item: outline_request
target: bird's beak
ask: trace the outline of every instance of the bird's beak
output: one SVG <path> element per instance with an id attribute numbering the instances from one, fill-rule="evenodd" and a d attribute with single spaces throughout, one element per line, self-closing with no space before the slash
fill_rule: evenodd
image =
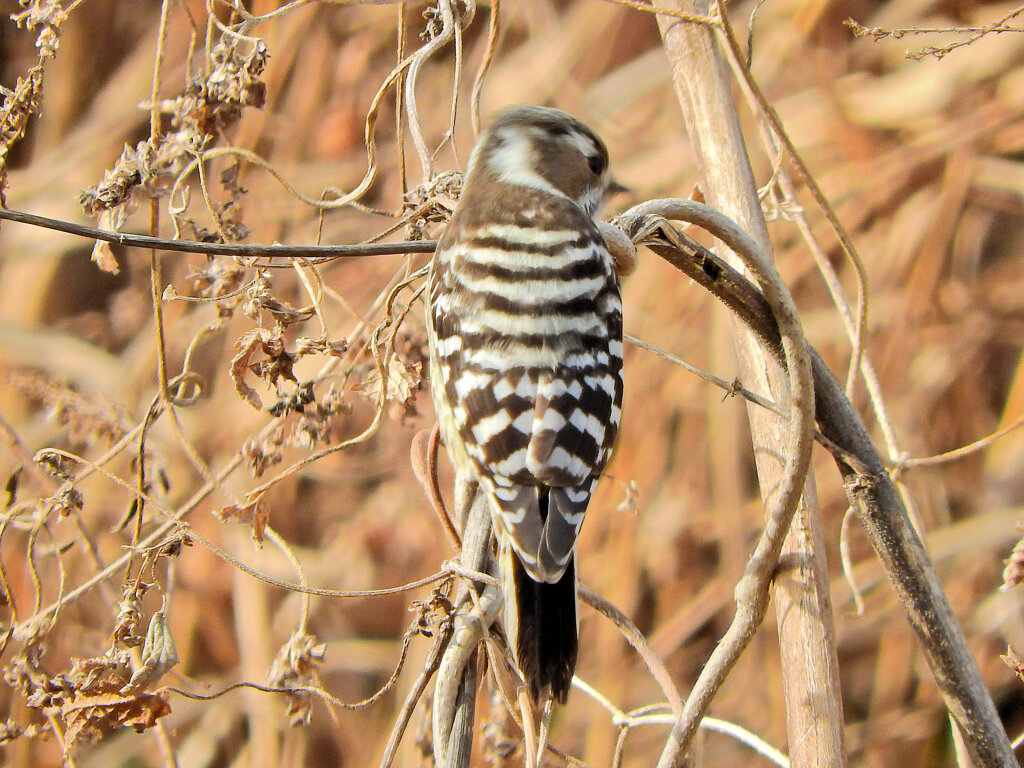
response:
<path id="1" fill-rule="evenodd" d="M 630 189 L 613 179 L 609 183 L 607 190 L 607 196 L 610 197 L 614 195 L 630 191 Z"/>

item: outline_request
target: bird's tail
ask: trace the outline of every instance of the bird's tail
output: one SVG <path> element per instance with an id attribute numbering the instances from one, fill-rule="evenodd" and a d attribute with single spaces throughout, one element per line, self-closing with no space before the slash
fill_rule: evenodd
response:
<path id="1" fill-rule="evenodd" d="M 552 584 L 533 580 L 508 546 L 502 554 L 505 598 L 505 629 L 509 644 L 534 702 L 540 702 L 546 692 L 558 703 L 565 703 L 575 670 L 578 649 L 577 586 L 574 557 L 569 562 L 560 579 Z"/>

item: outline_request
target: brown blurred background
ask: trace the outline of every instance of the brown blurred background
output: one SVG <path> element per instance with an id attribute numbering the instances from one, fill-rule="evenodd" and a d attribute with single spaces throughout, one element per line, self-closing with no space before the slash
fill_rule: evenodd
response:
<path id="1" fill-rule="evenodd" d="M 754 24 L 752 70 L 859 248 L 867 268 L 870 308 L 866 350 L 878 371 L 900 451 L 912 457 L 941 453 L 983 437 L 1024 415 L 1024 37 L 1014 32 L 986 36 L 941 58 L 907 59 L 905 53 L 970 37 L 938 33 L 884 39 L 854 38 L 844 19 L 887 28 L 983 26 L 1013 10 L 1013 4 L 974 2 L 773 0 L 760 6 Z M 148 252 L 114 248 L 120 274 L 106 274 L 89 261 L 91 242 L 7 222 L 0 229 L 0 410 L 10 450 L 0 451 L 0 477 L 24 466 L 0 546 L 10 596 L 2 624 L 23 623 L 124 554 L 135 524 L 114 530 L 132 504 L 132 492 L 97 474 L 77 483 L 82 508 L 62 517 L 44 502 L 56 488 L 25 460 L 49 445 L 96 461 L 141 423 L 159 387 Z M 649 637 L 684 693 L 730 618 L 732 586 L 757 535 L 762 514 L 742 403 L 643 350 L 627 348 L 627 392 L 618 453 L 590 509 L 580 546 L 580 578 L 622 608 Z M 219 315 L 215 302 L 164 301 L 167 370 L 175 376 L 186 358 L 204 383 L 198 401 L 179 409 L 181 436 L 166 413 L 154 422 L 146 441 L 150 489 L 165 510 L 179 510 L 206 482 L 195 461 L 217 473 L 242 459 L 185 519 L 202 535 L 255 570 L 292 583 L 299 577 L 273 540 L 255 549 L 247 526 L 211 515 L 310 453 L 358 436 L 374 417 L 374 366 L 366 338 L 382 317 L 381 297 L 409 266 L 402 256 L 321 265 L 321 308 L 330 341 L 348 340 L 340 359 L 322 351 L 298 359 L 294 371 L 333 412 L 274 415 L 243 402 L 228 372 L 240 337 L 274 320 L 264 308 L 252 320 L 236 305 L 215 331 L 202 333 Z M 653 16 L 601 0 L 502 3 L 500 43 L 483 86 L 483 114 L 509 103 L 557 104 L 590 124 L 609 144 L 614 174 L 631 191 L 613 200 L 614 212 L 651 197 L 688 196 L 698 182 Z M 363 124 L 375 93 L 397 60 L 400 6 L 308 3 L 252 27 L 269 51 L 264 108 L 250 107 L 213 142 L 254 151 L 307 197 L 356 186 L 367 167 Z M 312 586 L 350 590 L 392 586 L 432 574 L 452 553 L 409 466 L 411 437 L 433 423 L 429 397 L 421 384 L 405 403 L 389 402 L 379 432 L 280 481 L 263 498 L 271 527 L 289 544 Z M 77 198 L 148 132 L 160 4 L 86 0 L 60 25 L 60 51 L 47 65 L 40 112 L 10 156 L 7 201 L 10 208 L 86 223 Z M 835 607 L 850 765 L 952 765 L 948 726 L 938 692 L 865 539 L 853 524 L 846 540 L 865 607 L 859 616 L 838 563 L 845 501 L 838 476 L 823 452 L 815 461 Z M 999 658 L 1009 644 L 1024 648 L 1020 594 L 997 591 L 1024 502 L 1024 433 L 1014 433 L 958 461 L 902 473 L 935 562 L 1012 737 L 1024 729 L 1021 686 Z M 163 766 L 168 743 L 182 766 L 374 766 L 430 642 L 417 637 L 397 685 L 371 707 L 332 715 L 315 700 L 309 725 L 290 729 L 282 697 L 249 689 L 201 702 L 170 694 L 165 739 L 124 729 L 74 753 L 77 766 Z M 255 579 L 198 542 L 153 569 L 157 583 L 142 600 L 142 631 L 164 595 L 181 662 L 163 683 L 207 695 L 241 680 L 260 682 L 302 618 L 301 596 Z M 390 675 L 423 588 L 406 594 L 353 600 L 313 598 L 307 631 L 327 648 L 319 673 L 323 688 L 345 702 L 369 697 Z M 735 375 L 728 313 L 649 252 L 625 287 L 625 330 L 728 379 Z M 260 167 L 242 163 L 236 196 L 220 179 L 230 158 L 209 162 L 210 197 L 258 243 L 357 243 L 391 224 L 383 215 L 345 208 L 319 216 Z M 771 616 L 710 709 L 712 715 L 737 722 L 784 750 L 786 736 L 776 636 Z M 805 244 L 784 214 L 770 224 L 778 267 L 795 296 L 810 340 L 841 377 L 849 361 L 850 342 Z M 38 669 L 53 677 L 111 644 L 123 567 L 107 583 L 69 599 L 39 643 Z M 579 675 L 623 710 L 660 700 L 658 688 L 612 625 L 584 608 Z M 160 97 L 173 100 L 207 67 L 205 3 L 170 3 Z M 607 712 L 578 691 L 556 718 L 553 743 L 591 765 L 610 765 L 617 735 Z M 490 8 L 482 3 L 467 31 L 455 139 L 436 156 L 438 170 L 462 169 L 472 145 L 469 92 L 487 43 Z M 361 203 L 393 214 L 401 208 L 403 185 L 393 89 L 382 100 L 376 128 L 379 173 Z M 449 124 L 455 58 L 450 45 L 425 64 L 416 93 L 426 141 L 436 147 Z M 9 87 L 36 62 L 35 34 L 0 22 L 0 83 Z M 228 261 L 164 252 L 163 278 L 179 295 L 202 295 L 193 272 L 223 270 Z M 60 745 L 30 732 L 0 747 L 7 766 L 59 766 Z M 408 383 L 415 388 L 426 342 L 418 303 L 394 340 Z M 697 766 L 769 765 L 733 740 L 714 733 L 701 738 Z M 16 730 L 48 723 L 8 683 L 0 688 L 0 719 Z M 852 297 L 856 285 L 822 216 L 801 189 L 799 199 Z M 623 765 L 651 765 L 666 731 L 648 726 L 629 735 Z M 296 308 L 312 303 L 295 270 L 273 270 L 267 290 Z M 762 185 L 772 177 L 756 125 L 743 107 L 755 176 Z M 107 471 L 135 483 L 137 436 L 106 463 Z M 426 724 L 421 708 L 414 716 L 397 764 L 424 764 L 416 743 Z M 406 54 L 422 45 L 423 4 L 404 8 Z M 316 315 L 289 326 L 283 337 L 289 348 L 322 332 Z M 193 173 L 189 213 L 199 227 L 213 227 Z M 404 125 L 407 187 L 422 176 Z M 125 230 L 148 233 L 149 203 L 144 198 Z M 245 376 L 268 408 L 278 396 L 251 372 Z M 24 649 L 25 631 L 9 640 L 0 665 Z M 868 398 L 859 384 L 854 401 L 874 429 Z M 745 28 L 753 4 L 733 4 L 734 21 Z M 282 460 L 254 478 L 254 456 Z M 164 519 L 149 505 L 143 534 Z M 164 197 L 160 234 L 173 235 Z M 276 3 L 254 0 L 248 10 L 267 14 Z"/>

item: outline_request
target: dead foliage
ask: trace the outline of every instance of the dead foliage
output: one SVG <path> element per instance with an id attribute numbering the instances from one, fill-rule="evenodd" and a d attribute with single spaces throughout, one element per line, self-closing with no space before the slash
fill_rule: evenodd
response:
<path id="1" fill-rule="evenodd" d="M 393 587 L 437 573 L 451 550 L 406 459 L 414 433 L 431 425 L 420 302 L 424 256 L 317 262 L 152 253 L 98 245 L 89 243 L 4 222 L 0 230 L 0 476 L 6 480 L 0 534 L 0 744 L 12 768 L 105 764 L 301 766 L 377 765 L 419 674 L 451 631 L 449 589 L 343 599 L 336 594 Z M 314 2 L 168 3 L 163 25 L 158 4 L 21 0 L 0 37 L 0 200 L 10 207 L 134 232 L 214 242 L 354 243 L 377 238 L 433 239 L 452 211 L 471 144 L 474 79 L 482 72 L 482 114 L 508 103 L 554 103 L 579 115 L 608 140 L 615 177 L 630 189 L 613 208 L 656 196 L 686 196 L 698 181 L 653 18 L 646 11 L 602 0 L 549 1 L 448 6 L 466 26 L 445 42 L 445 18 L 434 6 Z M 746 3 L 730 6 L 737 29 L 753 23 L 751 70 L 862 254 L 868 305 L 863 349 L 877 372 L 882 411 L 859 375 L 851 391 L 901 482 L 1012 736 L 1024 730 L 1019 623 L 1024 435 L 1018 430 L 949 461 L 918 462 L 1016 424 L 1024 412 L 1024 97 L 1024 65 L 1016 6 L 993 3 L 921 5 L 898 0 L 883 5 Z M 681 689 L 693 680 L 730 616 L 732 587 L 762 519 L 742 404 L 656 356 L 630 348 L 621 443 L 589 514 L 581 545 L 581 579 L 634 619 Z M 821 460 L 817 476 L 832 584 L 851 765 L 951 765 L 947 719 L 864 537 L 842 525 L 846 504 L 840 478 Z M 824 268 L 854 304 L 858 279 L 805 184 L 782 185 L 751 124 L 748 139 L 782 274 L 797 300 L 808 336 L 837 373 L 846 370 L 853 345 Z M 726 313 L 646 252 L 625 287 L 626 331 L 731 380 L 735 376 Z M 552 746 L 588 764 L 652 765 L 664 739 L 663 726 L 628 727 L 576 690 L 552 730 Z M 777 639 L 762 630 L 711 710 L 785 749 Z M 579 675 L 623 714 L 660 702 L 657 685 L 612 625 L 584 610 Z M 519 728 L 496 699 L 479 724 L 477 753 L 495 765 L 521 763 Z M 756 759 L 736 741 L 711 733 L 700 747 L 700 765 L 725 766 Z M 395 764 L 420 764 L 420 710 L 411 712 Z M 497 49 L 489 55 L 489 25 L 498 11 Z M 801 228 L 819 245 L 817 264 Z"/>

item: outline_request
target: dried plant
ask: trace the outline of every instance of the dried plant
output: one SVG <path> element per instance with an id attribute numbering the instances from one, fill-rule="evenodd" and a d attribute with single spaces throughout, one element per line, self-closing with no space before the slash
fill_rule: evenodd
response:
<path id="1" fill-rule="evenodd" d="M 981 767 L 1013 760 L 986 687 L 1019 729 L 1020 644 L 1011 620 L 1021 571 L 1019 426 L 1024 419 L 1019 248 L 1024 213 L 1017 184 L 1024 104 L 1016 95 L 1017 55 L 1001 46 L 1021 10 L 984 5 L 938 23 L 899 1 L 851 34 L 837 21 L 852 10 L 747 8 L 668 2 L 473 3 L 171 2 L 129 13 L 112 0 L 21 1 L 9 24 L 0 115 L 0 203 L 41 217 L 0 210 L 1 217 L 95 237 L 91 263 L 63 237 L 2 220 L 0 429 L 4 434 L 5 513 L 0 520 L 0 741 L 8 765 L 296 765 L 523 764 L 736 764 L 754 751 L 771 764 L 934 764 L 947 739 L 946 707 L 966 726 L 961 748 Z M 461 170 L 482 114 L 509 101 L 552 102 L 586 115 L 610 143 L 613 167 L 638 201 L 693 188 L 739 224 L 696 202 L 664 198 L 628 206 L 607 228 L 623 259 L 627 329 L 633 333 L 622 440 L 580 544 L 585 614 L 577 692 L 558 716 L 524 706 L 499 627 L 500 587 L 490 574 L 488 515 L 460 478 L 453 493 L 435 440 L 424 386 L 425 336 L 419 307 L 428 255 L 461 194 Z M 922 49 L 953 70 L 918 69 L 887 47 L 906 35 L 958 27 L 968 39 Z M 719 303 L 751 331 L 738 377 L 720 359 Z M 729 68 L 757 119 L 745 180 L 737 151 Z M 977 670 L 909 519 L 925 537 L 973 649 Z M 758 631 L 774 581 L 781 640 Z M 815 433 L 841 472 L 820 461 L 807 484 Z M 742 264 L 708 252 L 709 232 L 742 256 Z M 713 304 L 648 253 L 653 252 L 713 295 Z M 755 456 L 746 440 L 739 400 L 749 404 Z M 864 524 L 868 541 L 842 522 L 849 507 Z M 862 408 L 877 424 L 877 450 L 856 411 Z M 890 623 L 904 611 L 924 641 Z M 939 681 L 919 680 L 918 653 Z M 733 28 L 750 12 L 746 47 Z M 863 615 L 844 615 L 850 590 Z M 839 386 L 822 360 L 847 372 Z M 797 656 L 825 659 L 808 673 Z M 701 378 L 726 393 L 706 395 Z"/>

